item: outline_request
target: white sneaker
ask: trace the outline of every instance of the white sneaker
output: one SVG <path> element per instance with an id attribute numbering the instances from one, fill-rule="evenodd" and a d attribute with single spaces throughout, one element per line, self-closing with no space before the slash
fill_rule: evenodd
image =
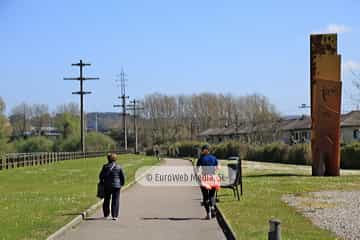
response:
<path id="1" fill-rule="evenodd" d="M 211 211 L 209 209 L 209 213 L 208 211 L 206 219 L 210 220 L 211 218 Z"/>
<path id="2" fill-rule="evenodd" d="M 117 221 L 119 219 L 117 217 L 113 217 L 112 220 Z"/>

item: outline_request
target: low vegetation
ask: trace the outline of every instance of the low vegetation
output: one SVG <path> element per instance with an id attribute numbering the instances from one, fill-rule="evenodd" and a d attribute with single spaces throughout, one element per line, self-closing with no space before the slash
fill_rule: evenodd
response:
<path id="1" fill-rule="evenodd" d="M 301 240 L 322 240 L 339 239 L 332 233 L 314 226 L 309 220 L 281 200 L 281 197 L 286 194 L 294 194 L 298 195 L 305 194 L 309 192 L 325 190 L 360 190 L 360 172 L 355 175 L 349 175 L 343 172 L 341 177 L 310 177 L 310 167 L 282 164 L 248 162 L 244 161 L 243 171 L 245 176 L 243 179 L 244 189 L 244 194 L 239 202 L 234 198 L 231 190 L 224 189 L 220 190 L 219 195 L 220 201 L 218 205 L 224 213 L 236 234 L 238 239 L 267 239 L 267 233 L 269 230 L 268 220 L 272 218 L 277 218 L 281 220 L 282 239 Z"/>
<path id="2" fill-rule="evenodd" d="M 100 169 L 106 161 L 104 157 L 60 162 L 43 166 L 4 170 L 0 171 L 0 193 L 0 224 L 1 228 L 0 235 L 0 239 L 5 240 L 28 239 L 44 239 L 72 219 L 76 215 L 85 210 L 98 201 L 96 197 L 96 185 Z M 157 159 L 140 155 L 129 155 L 120 155 L 118 162 L 124 167 L 127 183 L 134 179 L 135 172 L 139 167 L 158 163 Z"/>

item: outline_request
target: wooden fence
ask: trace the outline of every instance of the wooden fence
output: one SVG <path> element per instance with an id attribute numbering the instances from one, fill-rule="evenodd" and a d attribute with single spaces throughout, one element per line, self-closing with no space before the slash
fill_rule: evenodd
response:
<path id="1" fill-rule="evenodd" d="M 107 152 L 88 152 L 84 153 L 80 152 L 39 152 L 35 153 L 18 153 L 0 154 L 0 170 L 14 168 L 32 166 L 41 165 L 67 160 L 74 160 L 76 159 L 87 158 L 105 156 Z M 126 153 L 124 152 L 115 152 L 118 153 Z"/>

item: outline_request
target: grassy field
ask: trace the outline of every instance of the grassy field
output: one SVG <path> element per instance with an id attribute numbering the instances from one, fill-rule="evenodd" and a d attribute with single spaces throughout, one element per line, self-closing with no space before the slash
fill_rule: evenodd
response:
<path id="1" fill-rule="evenodd" d="M 360 171 L 343 171 L 341 177 L 310 177 L 311 170 L 309 167 L 292 165 L 249 162 L 245 161 L 243 165 L 243 172 L 245 176 L 243 179 L 244 193 L 240 201 L 235 200 L 231 190 L 224 189 L 220 191 L 219 195 L 220 201 L 218 205 L 222 210 L 230 223 L 238 238 L 242 240 L 259 239 L 267 239 L 267 233 L 269 229 L 268 220 L 273 217 L 280 219 L 282 222 L 281 226 L 282 230 L 282 239 L 297 240 L 322 240 L 339 239 L 334 235 L 311 224 L 309 220 L 281 201 L 281 197 L 285 194 L 305 194 L 308 192 L 326 190 L 348 190 L 353 189 L 360 190 Z"/>
<path id="2" fill-rule="evenodd" d="M 79 160 L 66 161 L 44 166 L 23 168 L 0 171 L 0 240 L 33 239 L 44 239 L 49 235 L 68 222 L 76 215 L 85 210 L 99 200 L 96 197 L 96 185 L 98 181 L 98 175 L 102 166 L 106 161 L 104 157 Z M 121 155 L 118 161 L 123 167 L 125 172 L 127 183 L 134 179 L 134 175 L 137 168 L 147 165 L 153 165 L 159 162 L 156 158 L 139 155 Z"/>

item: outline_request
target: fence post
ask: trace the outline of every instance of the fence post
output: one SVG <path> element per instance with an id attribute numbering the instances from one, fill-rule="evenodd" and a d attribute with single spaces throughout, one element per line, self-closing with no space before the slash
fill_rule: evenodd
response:
<path id="1" fill-rule="evenodd" d="M 268 233 L 268 240 L 281 240 L 281 233 L 280 224 L 281 224 L 280 220 L 274 219 L 270 219 L 269 221 L 269 225 L 270 229 Z"/>
<path id="2" fill-rule="evenodd" d="M 19 160 L 19 155 L 16 155 L 15 161 L 14 164 L 15 162 L 14 168 L 18 168 L 19 164 L 18 166 Z"/>
<path id="3" fill-rule="evenodd" d="M 1 171 L 4 167 L 4 155 L 2 152 L 0 155 L 0 169 Z"/>

